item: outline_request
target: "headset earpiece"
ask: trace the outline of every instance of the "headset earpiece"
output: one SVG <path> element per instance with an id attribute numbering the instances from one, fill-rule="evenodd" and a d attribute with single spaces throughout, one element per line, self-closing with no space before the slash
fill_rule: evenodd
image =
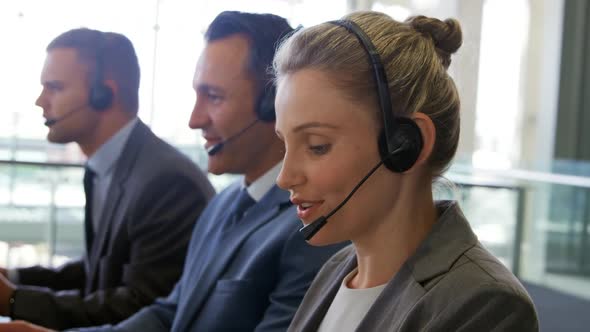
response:
<path id="1" fill-rule="evenodd" d="M 276 118 L 274 105 L 275 99 L 276 90 L 273 83 L 269 83 L 269 87 L 267 87 L 259 98 L 257 103 L 256 112 L 258 119 L 264 122 L 274 122 Z"/>
<path id="2" fill-rule="evenodd" d="M 102 111 L 108 108 L 112 105 L 113 97 L 113 93 L 112 89 L 101 81 L 101 82 L 96 81 L 93 85 L 90 90 L 89 97 L 89 103 L 93 110 L 98 111 Z"/>
<path id="3" fill-rule="evenodd" d="M 411 119 L 403 117 L 397 117 L 396 120 L 398 125 L 395 132 L 390 136 L 390 140 L 397 151 L 394 156 L 388 149 L 384 130 L 381 131 L 378 141 L 379 152 L 385 166 L 392 171 L 400 173 L 409 170 L 415 163 L 419 156 L 423 146 L 423 141 L 420 129 L 415 122 Z"/>

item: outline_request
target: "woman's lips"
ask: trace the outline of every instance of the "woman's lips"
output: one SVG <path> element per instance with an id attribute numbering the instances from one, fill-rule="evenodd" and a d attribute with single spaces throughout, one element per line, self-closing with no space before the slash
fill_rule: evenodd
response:
<path id="1" fill-rule="evenodd" d="M 310 222 L 317 218 L 319 214 L 318 212 L 323 202 L 321 201 L 316 201 L 312 202 L 306 201 L 297 201 L 293 203 L 297 205 L 297 214 L 298 218 L 304 222 Z"/>

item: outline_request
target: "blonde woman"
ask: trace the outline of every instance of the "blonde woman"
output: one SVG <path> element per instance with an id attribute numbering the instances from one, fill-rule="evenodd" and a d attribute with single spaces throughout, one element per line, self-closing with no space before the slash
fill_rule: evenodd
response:
<path id="1" fill-rule="evenodd" d="M 339 21 L 329 22 L 301 30 L 283 43 L 275 58 L 278 89 L 276 103 L 277 114 L 276 131 L 285 144 L 286 154 L 277 183 L 291 192 L 291 199 L 298 208 L 298 215 L 305 225 L 302 232 L 313 245 L 325 245 L 350 240 L 352 244 L 338 253 L 326 263 L 307 293 L 290 327 L 293 331 L 537 331 L 538 321 L 533 304 L 525 289 L 511 273 L 479 243 L 455 201 L 433 201 L 432 183 L 446 170 L 458 146 L 460 102 L 456 87 L 447 72 L 452 57 L 463 41 L 459 23 L 455 19 L 441 20 L 419 16 L 399 23 L 383 13 L 362 12 L 352 14 Z"/>

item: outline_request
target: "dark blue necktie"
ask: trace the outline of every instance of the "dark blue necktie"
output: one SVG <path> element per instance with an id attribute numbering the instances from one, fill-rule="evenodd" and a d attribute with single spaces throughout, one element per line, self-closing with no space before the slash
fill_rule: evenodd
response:
<path id="1" fill-rule="evenodd" d="M 92 210 L 93 192 L 95 172 L 90 168 L 86 165 L 83 181 L 86 201 L 85 206 L 85 233 L 87 249 L 88 254 L 92 245 L 93 235 L 94 235 L 92 215 Z"/>
<path id="2" fill-rule="evenodd" d="M 251 206 L 255 204 L 255 200 L 250 196 L 246 189 L 247 188 L 242 188 L 234 201 L 231 206 L 230 211 L 229 223 L 230 225 L 235 223 L 242 219 L 243 215 Z"/>

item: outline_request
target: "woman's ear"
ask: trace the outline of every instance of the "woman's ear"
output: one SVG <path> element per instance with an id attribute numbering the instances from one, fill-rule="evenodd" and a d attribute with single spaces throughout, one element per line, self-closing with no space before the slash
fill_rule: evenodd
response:
<path id="1" fill-rule="evenodd" d="M 421 112 L 417 112 L 412 115 L 413 120 L 420 129 L 423 141 L 423 147 L 417 160 L 414 166 L 424 165 L 427 161 L 432 153 L 433 149 L 436 139 L 436 129 L 432 120 L 429 116 Z"/>

